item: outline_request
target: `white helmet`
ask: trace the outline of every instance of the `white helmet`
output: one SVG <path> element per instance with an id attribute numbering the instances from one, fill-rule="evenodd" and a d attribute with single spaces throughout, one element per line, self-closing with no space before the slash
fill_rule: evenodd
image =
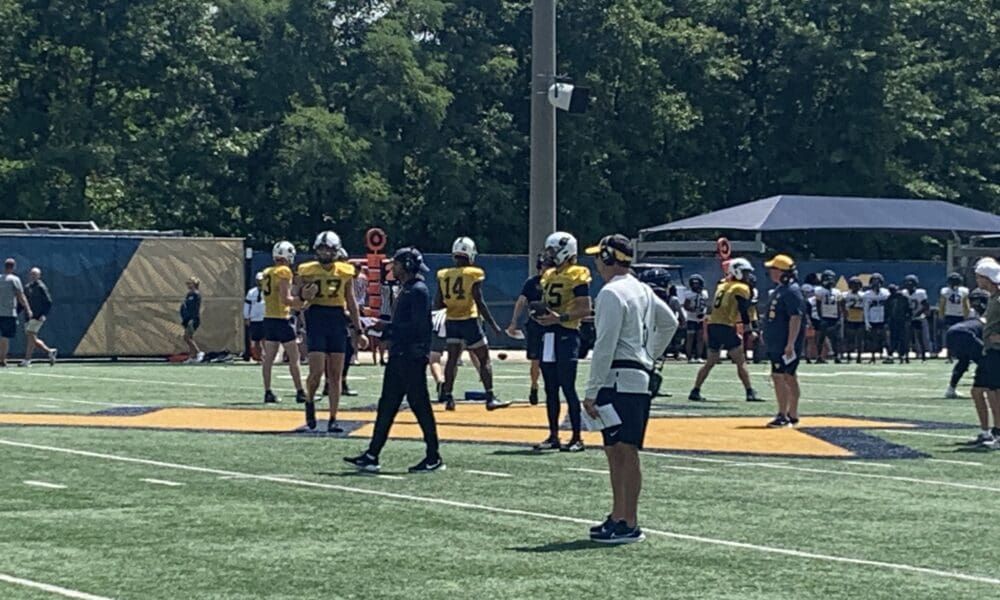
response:
<path id="1" fill-rule="evenodd" d="M 545 243 L 544 254 L 553 261 L 557 267 L 565 263 L 571 258 L 576 257 L 578 253 L 578 244 L 576 238 L 572 235 L 565 232 L 558 231 L 549 235 L 546 239 Z"/>
<path id="2" fill-rule="evenodd" d="M 477 252 L 475 243 L 470 237 L 459 237 L 454 242 L 452 248 L 452 255 L 466 257 L 469 261 L 474 263 L 478 253 Z"/>
<path id="3" fill-rule="evenodd" d="M 323 246 L 332 248 L 335 252 L 340 250 L 342 245 L 339 237 L 335 232 L 327 230 L 320 233 L 317 236 L 314 243 L 314 249 Z"/>
<path id="4" fill-rule="evenodd" d="M 295 258 L 296 252 L 294 245 L 287 241 L 280 241 L 273 246 L 272 253 L 272 257 L 276 259 L 281 258 L 286 259 L 289 263 L 293 263 Z"/>
<path id="5" fill-rule="evenodd" d="M 345 260 L 349 258 L 349 254 L 347 250 L 341 246 L 337 251 L 337 256 L 335 257 L 339 260 Z"/>
<path id="6" fill-rule="evenodd" d="M 754 268 L 748 260 L 744 258 L 737 258 L 730 261 L 728 264 L 727 274 L 737 281 L 746 281 L 746 273 L 754 271 Z"/>

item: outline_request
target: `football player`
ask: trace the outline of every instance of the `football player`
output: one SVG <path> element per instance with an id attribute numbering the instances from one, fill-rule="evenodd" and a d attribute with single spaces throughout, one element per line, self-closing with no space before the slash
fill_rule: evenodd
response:
<path id="1" fill-rule="evenodd" d="M 291 320 L 291 310 L 302 308 L 302 301 L 292 295 L 293 273 L 291 267 L 294 262 L 296 252 L 294 247 L 289 241 L 280 241 L 272 248 L 273 265 L 262 272 L 261 287 L 264 298 L 265 309 L 264 318 L 264 355 L 262 363 L 262 373 L 265 391 L 264 403 L 275 403 L 279 401 L 271 389 L 273 364 L 280 348 L 284 349 L 289 361 L 289 371 L 296 389 L 296 401 L 300 403 L 306 402 L 306 394 L 302 387 L 299 362 L 299 353 L 295 328 Z"/>
<path id="2" fill-rule="evenodd" d="M 694 386 L 689 395 L 690 401 L 705 401 L 700 389 L 714 366 L 720 362 L 721 351 L 726 350 L 730 359 L 736 364 L 738 376 L 745 389 L 745 397 L 748 402 L 758 402 L 762 400 L 751 385 L 749 373 L 746 367 L 742 340 L 737 330 L 737 325 L 741 323 L 745 329 L 752 324 L 749 311 L 752 293 L 746 281 L 753 268 L 747 259 L 737 258 L 730 261 L 727 269 L 728 278 L 721 281 L 716 289 L 713 304 L 713 309 L 707 318 L 708 328 L 708 360 L 698 372 Z M 747 335 L 756 335 L 753 331 Z"/>
<path id="3" fill-rule="evenodd" d="M 869 280 L 870 289 L 864 292 L 863 297 L 865 328 L 870 340 L 872 353 L 870 362 L 874 364 L 877 358 L 881 358 L 882 350 L 888 347 L 887 332 L 885 321 L 885 306 L 889 296 L 888 290 L 883 287 L 885 283 L 884 277 L 879 273 L 873 273 Z"/>
<path id="4" fill-rule="evenodd" d="M 709 296 L 704 284 L 704 278 L 699 274 L 693 274 L 688 281 L 688 287 L 684 294 L 683 307 L 685 312 L 686 332 L 686 353 L 689 363 L 703 362 L 702 357 L 705 351 L 704 322 L 707 313 Z"/>
<path id="5" fill-rule="evenodd" d="M 844 300 L 841 292 L 835 288 L 837 277 L 835 272 L 828 269 L 821 274 L 820 287 L 814 289 L 814 294 L 820 319 L 817 329 L 817 346 L 821 353 L 817 363 L 822 363 L 826 361 L 823 355 L 826 341 L 829 340 L 834 356 L 835 363 L 840 365 L 841 335 L 841 329 L 844 312 Z"/>
<path id="6" fill-rule="evenodd" d="M 666 269 L 657 267 L 644 270 L 637 279 L 649 286 L 657 296 L 666 302 L 678 320 L 678 329 L 667 350 L 668 354 L 673 352 L 675 360 L 678 359 L 685 328 L 682 304 L 677 295 L 676 287 L 671 284 L 672 278 L 670 272 Z"/>
<path id="7" fill-rule="evenodd" d="M 953 272 L 948 275 L 946 286 L 941 288 L 939 296 L 939 315 L 943 316 L 945 335 L 949 328 L 970 317 L 970 292 L 968 288 L 962 285 L 963 279 L 959 273 Z M 948 361 L 952 362 L 952 356 L 949 348 Z"/>
<path id="8" fill-rule="evenodd" d="M 751 290 L 749 313 L 751 321 L 751 332 L 758 332 L 758 335 L 744 335 L 744 353 L 753 351 L 753 362 L 758 365 L 763 359 L 764 352 L 760 351 L 761 342 L 760 335 L 759 304 L 760 300 L 755 273 L 751 272 L 747 274 L 747 284 Z"/>
<path id="9" fill-rule="evenodd" d="M 554 266 L 544 271 L 541 281 L 543 293 L 543 301 L 532 306 L 532 316 L 544 329 L 541 367 L 546 401 L 549 436 L 533 448 L 537 451 L 555 449 L 575 453 L 584 450 L 581 434 L 581 403 L 575 387 L 579 357 L 581 320 L 592 315 L 592 304 L 589 288 L 592 277 L 588 268 L 578 264 L 578 244 L 575 237 L 565 232 L 553 232 L 546 240 L 543 254 Z M 572 436 L 568 445 L 562 446 L 559 436 L 560 416 L 560 389 L 566 398 L 572 431 Z"/>
<path id="10" fill-rule="evenodd" d="M 801 285 L 800 290 L 804 298 L 808 313 L 803 322 L 802 326 L 805 331 L 804 357 L 808 365 L 811 364 L 813 359 L 818 356 L 822 356 L 822 349 L 817 350 L 816 341 L 816 333 L 819 320 L 819 314 L 814 291 L 814 285 L 809 283 L 805 283 Z"/>
<path id="11" fill-rule="evenodd" d="M 536 258 L 536 274 L 526 280 L 516 301 L 511 321 L 506 331 L 509 336 L 514 339 L 526 339 L 526 357 L 530 362 L 530 379 L 529 404 L 537 405 L 539 400 L 538 391 L 538 382 L 541 375 L 540 364 L 542 345 L 542 327 L 532 319 L 528 319 L 525 326 L 526 333 L 519 330 L 519 325 L 523 316 L 527 311 L 531 303 L 541 302 L 543 297 L 541 285 L 541 277 L 544 271 L 551 266 L 540 253 Z"/>
<path id="12" fill-rule="evenodd" d="M 859 276 L 853 276 L 848 279 L 849 291 L 842 296 L 845 315 L 845 335 L 846 341 L 845 356 L 849 362 L 852 349 L 856 352 L 856 363 L 860 365 L 865 343 L 865 330 L 863 284 Z"/>
<path id="13" fill-rule="evenodd" d="M 316 428 L 315 403 L 316 393 L 325 375 L 329 405 L 328 433 L 343 433 L 343 429 L 337 424 L 336 418 L 342 393 L 343 374 L 347 349 L 354 337 L 359 348 L 367 348 L 367 338 L 361 333 L 360 314 L 353 291 L 356 268 L 347 261 L 338 260 L 342 247 L 340 237 L 334 231 L 323 231 L 316 237 L 314 245 L 316 260 L 299 265 L 298 274 L 302 281 L 301 296 L 308 306 L 305 314 L 309 369 L 306 406 L 307 426 L 311 429 Z"/>
<path id="14" fill-rule="evenodd" d="M 956 389 L 959 382 L 968 369 L 971 363 L 978 363 L 980 358 L 983 354 L 983 321 L 978 317 L 972 317 L 949 327 L 946 333 L 946 346 L 950 357 L 954 357 L 957 362 L 954 366 L 948 388 L 945 393 L 945 399 L 956 399 L 960 397 Z M 984 314 L 989 301 L 989 294 L 984 290 L 977 289 L 968 295 L 968 305 L 976 310 L 978 314 Z"/>
<path id="15" fill-rule="evenodd" d="M 908 297 L 911 314 L 911 334 L 914 346 L 919 348 L 919 354 L 921 361 L 926 361 L 926 354 L 931 351 L 930 344 L 930 338 L 927 318 L 930 312 L 930 307 L 927 293 L 924 288 L 919 287 L 919 278 L 915 275 L 911 274 L 904 277 L 903 293 Z"/>
<path id="16" fill-rule="evenodd" d="M 435 303 L 435 309 L 446 309 L 446 330 L 448 353 L 445 368 L 445 378 L 438 401 L 445 402 L 447 411 L 455 410 L 453 391 L 459 361 L 464 345 L 477 360 L 476 365 L 486 393 L 486 408 L 491 411 L 509 406 L 511 401 L 499 401 L 493 389 L 493 375 L 487 339 L 480 323 L 481 315 L 496 335 L 502 331 L 489 310 L 482 296 L 482 283 L 485 279 L 485 272 L 474 264 L 477 253 L 474 241 L 467 237 L 460 237 L 453 242 L 452 255 L 455 262 L 455 267 L 442 269 L 437 273 L 438 287 Z"/>

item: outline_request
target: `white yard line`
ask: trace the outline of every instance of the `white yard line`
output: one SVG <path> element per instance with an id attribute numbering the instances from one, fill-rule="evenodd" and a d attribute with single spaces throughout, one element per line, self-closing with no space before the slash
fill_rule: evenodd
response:
<path id="1" fill-rule="evenodd" d="M 112 599 L 104 596 L 99 596 L 62 587 L 24 579 L 5 574 L 0 574 L 0 582 L 5 582 L 13 585 L 17 585 L 47 592 L 69 598 L 80 600 L 110 600 Z"/>
<path id="2" fill-rule="evenodd" d="M 850 466 L 856 466 L 877 468 L 890 469 L 894 468 L 894 466 L 890 464 L 870 462 L 864 461 L 845 461 L 839 464 L 844 464 Z"/>
<path id="3" fill-rule="evenodd" d="M 203 467 L 64 448 L 26 443 L 0 439 L 1 445 L 107 460 L 225 476 L 241 475 L 269 482 L 301 487 L 336 491 L 398 500 L 411 505 L 415 502 L 468 510 L 570 523 L 577 525 L 592 525 L 594 520 L 562 515 L 462 502 L 434 497 L 420 496 L 311 481 L 271 477 L 208 467 Z M 960 580 L 999 586 L 1000 582 L 998 578 L 904 564 L 847 557 L 693 535 L 661 530 L 643 528 L 647 534 L 695 543 L 754 551 L 761 553 L 796 557 L 820 561 L 871 567 L 887 570 L 907 572 L 941 578 Z"/>
<path id="4" fill-rule="evenodd" d="M 75 399 L 50 397 L 28 396 L 8 393 L 4 392 L 0 397 L 24 400 L 30 400 L 34 401 L 39 400 L 47 402 L 57 402 L 99 406 L 112 407 L 117 407 L 152 406 L 148 404 L 125 404 L 108 402 L 80 400 Z M 203 403 L 172 400 L 163 404 L 202 407 L 207 405 Z"/>
<path id="5" fill-rule="evenodd" d="M 509 478 L 513 476 L 511 474 L 498 472 L 475 470 L 469 469 L 465 469 L 466 474 L 467 473 L 494 477 Z"/>
<path id="6" fill-rule="evenodd" d="M 983 463 L 968 461 L 964 461 L 944 459 L 935 459 L 931 458 L 926 460 L 929 462 L 933 462 L 947 464 L 951 464 L 967 466 L 975 466 L 980 467 L 986 465 Z"/>
<path id="7" fill-rule="evenodd" d="M 114 377 L 103 377 L 33 372 L 29 373 L 21 371 L 22 372 L 14 372 L 20 375 L 30 377 L 44 377 L 113 382 L 145 384 L 167 386 L 238 390 L 259 390 L 260 386 L 242 386 L 227 384 L 211 384 L 188 382 L 122 378 Z"/>
<path id="8" fill-rule="evenodd" d="M 693 472 L 706 472 L 709 470 L 702 468 L 690 467 L 667 465 L 661 465 L 661 468 L 668 469 L 684 471 Z"/>
<path id="9" fill-rule="evenodd" d="M 26 480 L 22 482 L 26 485 L 50 489 L 66 489 L 67 486 L 59 484 L 55 484 L 51 483 L 33 480 Z"/>
<path id="10" fill-rule="evenodd" d="M 184 486 L 185 484 L 183 483 L 165 480 L 156 479 L 148 478 L 142 478 L 139 480 L 151 484 L 160 485 L 174 487 Z"/>
<path id="11" fill-rule="evenodd" d="M 604 470 L 585 468 L 567 468 L 564 470 L 575 472 L 595 474 L 608 475 L 610 471 Z"/>

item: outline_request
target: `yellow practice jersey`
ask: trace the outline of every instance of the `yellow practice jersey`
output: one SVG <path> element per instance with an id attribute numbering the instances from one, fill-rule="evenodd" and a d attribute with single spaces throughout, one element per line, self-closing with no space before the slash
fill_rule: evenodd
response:
<path id="1" fill-rule="evenodd" d="M 284 305 L 280 296 L 280 281 L 285 280 L 290 286 L 294 275 L 290 267 L 283 265 L 275 265 L 264 269 L 261 287 L 264 298 L 265 312 L 265 318 L 271 318 L 286 319 L 290 318 L 290 307 Z"/>
<path id="2" fill-rule="evenodd" d="M 557 268 L 550 268 L 543 273 L 541 281 L 544 301 L 551 310 L 559 314 L 563 314 L 571 310 L 577 297 L 589 296 L 589 285 L 592 279 L 590 270 L 586 267 L 575 264 L 565 264 Z M 579 329 L 581 321 L 578 319 L 560 323 L 561 326 L 570 329 Z"/>
<path id="3" fill-rule="evenodd" d="M 739 298 L 743 299 L 749 303 L 752 293 L 748 285 L 740 281 L 721 281 L 717 287 L 715 293 L 712 312 L 708 316 L 706 321 L 710 324 L 718 324 L 732 326 L 743 322 L 739 309 Z"/>
<path id="4" fill-rule="evenodd" d="M 853 323 L 864 323 L 864 301 L 862 293 L 852 291 L 847 293 L 843 294 L 843 299 L 846 310 L 846 321 Z"/>
<path id="5" fill-rule="evenodd" d="M 334 307 L 346 307 L 348 295 L 353 293 L 353 280 L 356 275 L 356 269 L 351 263 L 335 261 L 325 268 L 318 260 L 299 265 L 297 272 L 302 281 L 302 284 L 317 283 L 319 287 L 318 292 L 314 299 L 310 301 L 310 305 Z"/>
<path id="6" fill-rule="evenodd" d="M 467 266 L 457 266 L 439 270 L 437 274 L 438 284 L 444 302 L 447 320 L 465 320 L 479 317 L 479 311 L 472 292 L 474 285 L 479 284 L 485 280 L 485 273 L 481 268 L 471 265 Z"/>

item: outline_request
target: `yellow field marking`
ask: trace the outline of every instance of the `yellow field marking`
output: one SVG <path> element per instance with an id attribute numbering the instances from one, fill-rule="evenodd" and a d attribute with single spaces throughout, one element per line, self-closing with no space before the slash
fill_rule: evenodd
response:
<path id="1" fill-rule="evenodd" d="M 771 455 L 788 455 L 842 457 L 855 456 L 850 450 L 796 429 L 769 429 L 765 427 L 766 417 L 733 417 L 667 418 L 653 417 L 648 425 L 645 443 L 647 449 Z M 138 428 L 265 433 L 290 433 L 302 428 L 304 416 L 298 411 L 229 409 L 165 408 L 144 414 L 130 416 L 36 413 L 0 413 L 0 424 L 17 425 Z M 456 411 L 435 410 L 439 437 L 447 441 L 495 443 L 534 444 L 546 437 L 548 432 L 544 408 L 525 406 L 488 413 L 482 405 L 458 405 Z M 853 428 L 866 429 L 911 428 L 913 424 L 838 417 L 810 417 L 802 423 L 810 428 Z M 350 437 L 367 438 L 372 435 L 375 413 L 371 411 L 341 411 L 337 420 L 346 423 L 354 422 L 362 424 L 350 433 Z M 420 440 L 423 436 L 411 411 L 400 411 L 392 432 L 393 437 Z M 584 443 L 599 447 L 603 439 L 599 433 L 583 432 Z"/>

